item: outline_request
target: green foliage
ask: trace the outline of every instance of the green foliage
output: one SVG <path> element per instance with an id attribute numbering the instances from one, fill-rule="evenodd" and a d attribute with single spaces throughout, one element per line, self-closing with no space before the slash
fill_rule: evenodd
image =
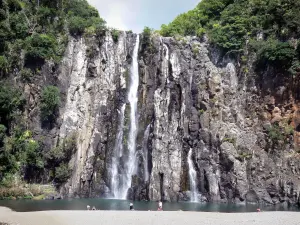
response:
<path id="1" fill-rule="evenodd" d="M 142 44 L 145 45 L 151 45 L 151 37 L 153 30 L 150 28 L 149 27 L 145 27 L 142 34 Z"/>
<path id="2" fill-rule="evenodd" d="M 259 66 L 264 66 L 267 64 L 275 66 L 273 67 L 288 69 L 292 66 L 296 53 L 295 49 L 287 42 L 281 42 L 277 40 L 269 39 L 270 40 L 257 42 L 254 45 L 252 44 L 257 51 L 257 61 Z"/>
<path id="3" fill-rule="evenodd" d="M 152 42 L 151 41 L 151 37 L 153 33 L 153 29 L 149 28 L 150 27 L 145 27 L 142 34 L 142 38 L 141 42 L 142 46 L 142 51 L 147 49 L 149 52 L 153 54 L 156 51 L 154 46 Z"/>
<path id="4" fill-rule="evenodd" d="M 86 0 L 71 0 L 68 5 L 67 3 L 68 15 L 69 29 L 71 34 L 74 35 L 80 35 L 87 31 L 95 30 L 100 28 L 104 28 L 106 23 L 103 19 L 99 17 L 99 13 L 98 12 L 94 7 L 90 6 Z"/>
<path id="5" fill-rule="evenodd" d="M 0 56 L 0 76 L 4 76 L 7 72 L 8 68 L 8 62 L 5 56 Z"/>
<path id="6" fill-rule="evenodd" d="M 20 73 L 22 81 L 26 82 L 30 82 L 32 79 L 33 75 L 33 71 L 27 68 L 25 68 L 21 70 Z"/>
<path id="7" fill-rule="evenodd" d="M 25 56 L 26 60 L 26 63 L 33 64 L 37 61 L 41 61 L 43 62 L 47 59 L 52 59 L 56 58 L 56 54 L 57 42 L 54 36 L 50 35 L 42 34 L 34 34 L 26 39 L 26 51 L 27 51 Z"/>
<path id="8" fill-rule="evenodd" d="M 39 144 L 33 139 L 30 131 L 17 126 L 11 133 L 13 135 L 4 137 L 4 143 L 0 150 L 0 181 L 4 179 L 4 180 L 10 177 L 14 174 L 18 172 L 22 169 L 26 171 L 30 169 L 33 170 L 37 170 L 43 168 L 43 162 Z"/>
<path id="9" fill-rule="evenodd" d="M 72 170 L 71 170 L 67 164 L 61 164 L 60 166 L 55 169 L 55 181 L 60 184 L 62 184 L 62 183 L 66 182 L 71 175 Z"/>
<path id="10" fill-rule="evenodd" d="M 20 57 L 21 53 L 25 51 L 25 67 L 31 68 L 43 65 L 46 60 L 51 60 L 57 63 L 60 61 L 64 53 L 67 41 L 68 31 L 75 36 L 85 33 L 92 34 L 102 34 L 105 29 L 105 21 L 99 15 L 96 9 L 90 6 L 86 0 L 68 0 L 64 1 L 52 0 L 27 1 L 19 0 L 2 0 L 0 10 L 0 76 L 5 76 L 16 69 L 22 70 L 24 64 Z"/>
<path id="11" fill-rule="evenodd" d="M 21 110 L 25 102 L 24 98 L 23 98 L 21 93 L 13 87 L 4 83 L 0 83 L 0 123 L 8 125 L 12 118 L 13 119 L 14 114 L 17 110 Z"/>
<path id="12" fill-rule="evenodd" d="M 242 51 L 247 39 L 255 39 L 258 33 L 262 32 L 265 37 L 274 37 L 283 41 L 291 37 L 299 37 L 300 26 L 300 19 L 298 15 L 300 8 L 300 2 L 288 0 L 258 0 L 244 1 L 222 0 L 202 0 L 195 9 L 180 15 L 172 22 L 168 25 L 162 25 L 160 32 L 162 36 L 189 35 L 196 35 L 201 36 L 206 32 L 209 36 L 211 41 L 215 44 L 227 51 Z"/>
<path id="13" fill-rule="evenodd" d="M 69 30 L 71 34 L 75 35 L 79 35 L 83 34 L 85 30 L 88 26 L 86 20 L 83 18 L 76 16 L 74 16 L 69 19 Z"/>
<path id="14" fill-rule="evenodd" d="M 236 143 L 236 139 L 234 138 L 230 138 L 226 137 L 221 141 L 224 142 L 228 142 L 234 145 L 235 147 Z"/>
<path id="15" fill-rule="evenodd" d="M 243 152 L 239 154 L 237 158 L 242 161 L 248 160 L 252 158 L 252 154 L 246 153 L 247 152 Z"/>
<path id="16" fill-rule="evenodd" d="M 152 29 L 148 27 L 145 27 L 143 30 L 143 36 L 145 39 L 149 39 L 151 37 Z"/>
<path id="17" fill-rule="evenodd" d="M 273 143 L 286 143 L 286 141 L 289 137 L 289 136 L 294 134 L 294 130 L 293 126 L 292 126 L 286 121 L 284 121 L 279 124 L 274 124 L 266 131 L 268 131 L 268 135 L 270 139 L 271 139 Z"/>
<path id="18" fill-rule="evenodd" d="M 6 135 L 7 128 L 2 124 L 0 124 L 0 147 L 2 147 L 4 139 Z"/>
<path id="19" fill-rule="evenodd" d="M 198 21 L 198 12 L 196 9 L 183 14 L 179 15 L 173 22 L 168 25 L 162 25 L 160 32 L 161 36 L 171 36 L 180 35 L 184 36 L 189 35 L 195 35 L 195 33 L 201 26 Z"/>
<path id="20" fill-rule="evenodd" d="M 205 110 L 204 109 L 200 109 L 199 112 L 200 115 L 204 114 Z"/>
<path id="21" fill-rule="evenodd" d="M 27 37 L 28 35 L 28 31 L 29 27 L 27 23 L 26 22 L 26 18 L 24 14 L 16 13 L 14 13 L 10 15 L 9 22 L 11 34 L 12 37 L 16 39 L 23 39 Z"/>
<path id="22" fill-rule="evenodd" d="M 42 92 L 40 107 L 41 113 L 41 118 L 43 121 L 47 121 L 51 122 L 54 120 L 56 111 L 57 111 L 60 104 L 60 93 L 58 88 L 54 86 L 46 86 Z"/>
<path id="23" fill-rule="evenodd" d="M 120 32 L 118 30 L 114 29 L 113 28 L 111 32 L 112 38 L 115 43 L 119 41 L 118 40 Z"/>
<path id="24" fill-rule="evenodd" d="M 44 162 L 39 150 L 40 148 L 38 142 L 32 139 L 30 139 L 25 143 L 26 155 L 26 163 L 27 167 L 30 167 L 38 169 L 42 169 L 44 166 Z"/>
<path id="25" fill-rule="evenodd" d="M 73 134 L 69 137 L 64 139 L 61 144 L 60 144 L 56 147 L 52 149 L 48 152 L 45 154 L 45 158 L 46 158 L 48 162 L 48 166 L 55 167 L 64 162 L 66 162 L 70 160 L 76 149 L 76 134 Z"/>
<path id="26" fill-rule="evenodd" d="M 47 168 L 54 172 L 53 173 L 51 177 L 55 180 L 55 182 L 59 185 L 63 183 L 68 179 L 71 174 L 71 170 L 68 166 L 68 164 L 73 154 L 75 153 L 76 149 L 76 134 L 74 134 L 69 137 L 63 140 L 63 142 L 45 154 L 45 159 L 47 163 Z"/>

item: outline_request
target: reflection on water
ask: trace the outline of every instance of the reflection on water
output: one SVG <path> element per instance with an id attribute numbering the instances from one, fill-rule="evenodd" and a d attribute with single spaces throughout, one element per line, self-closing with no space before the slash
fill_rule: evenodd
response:
<path id="1" fill-rule="evenodd" d="M 0 206 L 8 207 L 16 211 L 21 212 L 35 211 L 56 210 L 86 210 L 86 205 L 94 206 L 100 210 L 129 210 L 129 205 L 130 201 L 125 200 L 103 199 L 67 199 L 65 200 L 43 200 L 39 201 L 27 200 L 6 200 L 0 201 Z M 166 211 L 176 211 L 180 210 L 185 211 L 193 211 L 216 212 L 255 212 L 258 207 L 257 205 L 249 204 L 227 204 L 205 203 L 191 203 L 180 202 L 176 203 L 164 203 L 162 208 Z M 157 210 L 158 205 L 157 202 L 133 202 L 135 210 L 147 211 L 150 210 Z M 277 206 L 259 206 L 262 211 L 299 211 L 299 208 L 294 207 L 290 207 L 279 205 Z"/>

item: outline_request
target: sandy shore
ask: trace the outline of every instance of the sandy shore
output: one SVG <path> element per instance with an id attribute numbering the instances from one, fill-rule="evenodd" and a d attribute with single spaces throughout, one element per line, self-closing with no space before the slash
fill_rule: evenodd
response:
<path id="1" fill-rule="evenodd" d="M 137 211 L 49 211 L 22 213 L 14 212 L 9 209 L 0 207 L 0 223 L 3 222 L 9 223 L 15 225 L 82 225 L 124 225 L 122 224 L 131 225 L 180 225 L 249 225 L 264 225 L 300 225 L 300 213 L 296 212 L 272 212 L 250 213 L 216 213 L 194 212 L 184 212 L 180 211 L 176 212 Z"/>

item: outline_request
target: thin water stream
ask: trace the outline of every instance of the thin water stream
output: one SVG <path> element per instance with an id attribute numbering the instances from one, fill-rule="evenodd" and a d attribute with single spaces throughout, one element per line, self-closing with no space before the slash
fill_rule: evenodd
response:
<path id="1" fill-rule="evenodd" d="M 190 149 L 188 154 L 188 158 L 189 174 L 189 178 L 191 190 L 191 202 L 198 202 L 198 198 L 197 195 L 198 195 L 197 191 L 197 187 L 196 176 L 197 178 L 196 169 L 195 171 L 192 159 L 192 149 Z"/>

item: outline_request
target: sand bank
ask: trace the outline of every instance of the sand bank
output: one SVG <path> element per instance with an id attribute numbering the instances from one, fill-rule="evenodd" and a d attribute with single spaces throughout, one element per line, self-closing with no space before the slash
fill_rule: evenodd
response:
<path id="1" fill-rule="evenodd" d="M 162 211 L 164 212 L 150 211 L 54 211 L 32 212 L 24 213 L 14 212 L 9 209 L 0 207 L 0 222 L 6 222 L 15 225 L 96 225 L 102 225 L 106 224 L 113 225 L 151 225 L 204 225 L 255 225 L 262 224 L 271 225 L 300 225 L 300 212 L 272 212 L 250 213 L 217 213 L 195 212 L 185 212 L 181 211 L 173 212 Z"/>

